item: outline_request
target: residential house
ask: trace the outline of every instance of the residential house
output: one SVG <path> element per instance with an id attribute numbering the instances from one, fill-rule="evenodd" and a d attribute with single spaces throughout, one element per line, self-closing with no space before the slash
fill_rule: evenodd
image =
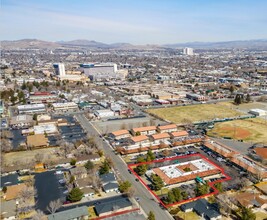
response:
<path id="1" fill-rule="evenodd" d="M 131 132 L 132 132 L 133 135 L 135 135 L 140 132 L 141 135 L 152 135 L 156 133 L 156 126 L 147 126 L 149 127 L 145 127 L 133 128 Z"/>
<path id="2" fill-rule="evenodd" d="M 75 182 L 76 187 L 77 187 L 83 192 L 85 197 L 92 196 L 96 193 L 95 192 L 93 188 L 92 187 L 91 182 L 88 178 L 85 178 L 81 179 L 76 179 Z"/>
<path id="3" fill-rule="evenodd" d="M 87 172 L 86 168 L 82 166 L 83 167 L 79 167 L 71 168 L 69 171 L 71 176 L 73 176 L 77 179 L 86 178 L 87 176 Z"/>
<path id="4" fill-rule="evenodd" d="M 207 200 L 203 199 L 201 199 L 181 205 L 180 207 L 182 211 L 187 212 L 193 211 L 197 213 L 198 215 L 207 220 L 216 220 L 221 218 L 222 217 L 220 212 L 218 204 L 214 203 L 210 204 Z"/>
<path id="5" fill-rule="evenodd" d="M 168 124 L 170 125 L 166 125 L 158 126 L 157 131 L 160 133 L 169 132 L 172 133 L 170 132 L 175 132 L 179 129 L 177 129 L 177 125 L 175 124 Z"/>
<path id="6" fill-rule="evenodd" d="M 7 220 L 15 220 L 16 218 L 16 202 L 15 200 L 11 200 L 9 201 L 2 201 L 1 204 L 1 216 L 2 218 L 0 219 Z"/>
<path id="7" fill-rule="evenodd" d="M 265 197 L 259 193 L 249 192 L 242 192 L 244 193 L 239 193 L 239 194 L 235 196 L 235 198 L 241 206 L 248 207 L 246 208 L 251 208 L 255 207 L 264 209 L 267 208 L 267 199 L 265 199 Z"/>
<path id="8" fill-rule="evenodd" d="M 119 139 L 131 137 L 131 136 L 128 130 L 117 130 L 119 131 L 115 131 L 111 133 L 111 135 L 115 140 L 119 140 Z"/>
<path id="9" fill-rule="evenodd" d="M 97 154 L 92 154 L 90 155 L 84 155 L 80 157 L 77 158 L 77 160 L 76 164 L 84 164 L 89 160 L 93 162 L 101 161 L 100 160 L 100 156 Z M 81 146 L 80 144 L 79 148 Z"/>
<path id="10" fill-rule="evenodd" d="M 133 209 L 132 204 L 128 197 L 112 197 L 112 199 L 110 200 L 104 201 L 99 204 L 96 204 L 95 207 L 96 214 L 100 217 L 116 213 L 116 212 L 120 212 L 129 210 Z"/>
<path id="11" fill-rule="evenodd" d="M 114 191 L 117 191 L 119 186 L 118 184 L 115 176 L 114 173 L 108 172 L 110 173 L 104 174 L 103 174 L 99 176 L 101 180 L 103 189 L 106 193 Z"/>
<path id="12" fill-rule="evenodd" d="M 63 211 L 54 213 L 47 216 L 47 219 L 50 220 L 70 220 L 85 219 L 83 220 L 89 219 L 89 215 L 88 208 L 87 206 L 83 206 L 79 207 L 76 207 L 72 209 L 70 209 Z"/>

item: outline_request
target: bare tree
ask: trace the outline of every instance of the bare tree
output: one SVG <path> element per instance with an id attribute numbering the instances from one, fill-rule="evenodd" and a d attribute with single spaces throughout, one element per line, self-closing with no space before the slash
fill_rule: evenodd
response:
<path id="1" fill-rule="evenodd" d="M 156 124 L 154 119 L 150 119 L 150 123 L 149 121 L 150 126 L 155 126 L 155 124 Z"/>
<path id="2" fill-rule="evenodd" d="M 32 218 L 32 220 L 44 220 L 45 219 L 45 215 L 42 211 L 38 210 L 37 209 L 36 213 Z"/>
<path id="3" fill-rule="evenodd" d="M 7 139 L 1 139 L 1 151 L 4 152 L 8 152 L 12 150 L 13 148 L 11 141 Z"/>
<path id="4" fill-rule="evenodd" d="M 32 187 L 26 187 L 22 189 L 19 194 L 19 199 L 23 202 L 21 203 L 27 204 L 27 202 L 33 198 L 36 194 L 36 190 Z"/>
<path id="5" fill-rule="evenodd" d="M 33 187 L 34 185 L 34 179 L 32 175 L 30 175 L 25 181 L 24 179 L 24 183 L 29 187 Z"/>
<path id="6" fill-rule="evenodd" d="M 9 139 L 13 138 L 13 135 L 10 130 L 2 130 L 1 134 L 1 138 L 4 139 Z"/>
<path id="7" fill-rule="evenodd" d="M 44 154 L 38 153 L 35 155 L 35 159 L 37 163 L 39 163 L 43 162 L 44 156 Z"/>
<path id="8" fill-rule="evenodd" d="M 193 122 L 190 120 L 185 118 L 185 119 L 182 120 L 182 123 L 186 129 L 189 129 L 193 127 Z"/>
<path id="9" fill-rule="evenodd" d="M 54 214 L 62 205 L 62 203 L 60 199 L 56 199 L 58 200 L 51 201 L 48 206 L 47 209 L 51 214 Z"/>
<path id="10" fill-rule="evenodd" d="M 127 192 L 128 197 L 133 197 L 134 193 L 135 193 L 135 189 L 132 187 L 130 187 Z"/>
<path id="11" fill-rule="evenodd" d="M 120 129 L 123 130 L 127 129 L 126 128 L 126 124 L 124 123 L 122 124 L 121 125 Z"/>
<path id="12" fill-rule="evenodd" d="M 148 126 L 147 125 L 147 122 L 143 122 L 142 125 L 144 127 Z"/>

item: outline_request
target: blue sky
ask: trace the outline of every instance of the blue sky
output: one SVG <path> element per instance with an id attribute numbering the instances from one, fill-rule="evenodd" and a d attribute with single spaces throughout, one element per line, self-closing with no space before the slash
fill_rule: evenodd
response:
<path id="1" fill-rule="evenodd" d="M 28 38 L 33 38 L 52 41 L 80 39 L 94 40 L 107 43 L 127 42 L 135 44 L 157 44 L 174 43 L 198 41 L 224 41 L 258 39 L 267 39 L 267 0 L 149 0 L 1 0 L 0 25 L 0 40 L 14 40 Z"/>

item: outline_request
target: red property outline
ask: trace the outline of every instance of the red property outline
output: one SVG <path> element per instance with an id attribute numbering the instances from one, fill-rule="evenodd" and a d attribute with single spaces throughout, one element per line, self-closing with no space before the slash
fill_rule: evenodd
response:
<path id="1" fill-rule="evenodd" d="M 135 164 L 129 164 L 128 167 L 130 171 L 134 174 L 147 189 L 159 202 L 162 206 L 166 208 L 185 203 L 196 200 L 202 198 L 217 194 L 218 193 L 219 193 L 218 189 L 215 188 L 214 184 L 226 181 L 231 180 L 231 177 L 227 175 L 223 169 L 213 162 L 201 154 L 199 153 L 194 154 L 181 156 L 176 156 L 171 158 L 167 158 L 158 160 L 155 160 L 147 162 L 143 162 Z M 184 158 L 194 157 L 192 156 L 198 156 L 202 158 L 202 159 L 216 167 L 217 169 L 221 171 L 222 174 L 226 177 L 225 179 L 221 179 L 213 182 L 208 182 L 208 184 L 213 190 L 213 192 L 200 196 L 199 196 L 185 200 L 184 200 L 170 204 L 164 204 L 160 199 L 147 185 L 142 179 L 134 170 L 132 167 L 134 166 L 134 167 L 145 164 L 157 163 L 167 161 L 179 159 Z"/>

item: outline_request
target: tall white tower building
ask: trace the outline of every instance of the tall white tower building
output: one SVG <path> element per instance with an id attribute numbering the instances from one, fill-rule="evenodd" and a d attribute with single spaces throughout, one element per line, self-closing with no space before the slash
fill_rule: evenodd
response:
<path id="1" fill-rule="evenodd" d="M 183 50 L 183 54 L 188 55 L 194 55 L 193 48 L 184 48 Z"/>
<path id="2" fill-rule="evenodd" d="M 65 67 L 63 63 L 55 63 L 57 64 L 53 64 L 53 66 L 55 69 L 56 75 L 63 76 L 65 76 Z"/>

